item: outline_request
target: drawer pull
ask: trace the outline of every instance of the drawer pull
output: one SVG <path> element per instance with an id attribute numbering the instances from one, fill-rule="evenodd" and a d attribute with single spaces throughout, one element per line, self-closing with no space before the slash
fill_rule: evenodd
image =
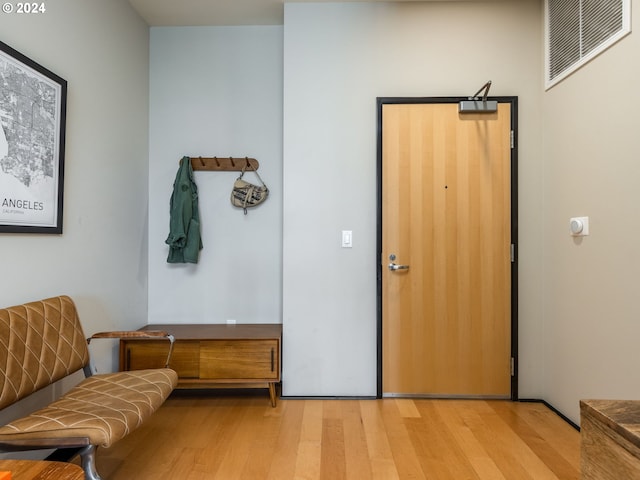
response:
<path id="1" fill-rule="evenodd" d="M 275 360 L 275 354 L 273 346 L 271 349 L 271 370 L 273 373 L 275 366 L 274 367 Z"/>

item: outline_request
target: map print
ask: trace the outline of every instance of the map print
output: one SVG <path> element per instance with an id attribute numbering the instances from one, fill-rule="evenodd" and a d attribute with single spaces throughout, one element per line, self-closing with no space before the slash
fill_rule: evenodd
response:
<path id="1" fill-rule="evenodd" d="M 51 226 L 55 224 L 57 212 L 57 184 L 56 175 L 58 170 L 59 134 L 57 127 L 59 114 L 58 107 L 60 91 L 57 85 L 31 71 L 0 52 L 0 223 L 11 225 L 28 225 Z"/>

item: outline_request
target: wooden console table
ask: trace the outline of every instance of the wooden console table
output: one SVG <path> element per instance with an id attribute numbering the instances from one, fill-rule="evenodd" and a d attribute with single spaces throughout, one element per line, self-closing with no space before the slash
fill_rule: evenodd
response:
<path id="1" fill-rule="evenodd" d="M 581 480 L 640 480 L 640 401 L 608 400 L 582 400 L 580 404 L 581 426 Z"/>
<path id="2" fill-rule="evenodd" d="M 175 342 L 170 367 L 176 371 L 179 377 L 178 388 L 211 388 L 224 386 L 247 387 L 268 387 L 272 406 L 276 405 L 276 383 L 280 382 L 282 324 L 150 324 L 139 330 L 163 330 L 175 336 Z M 162 340 L 122 339 L 120 343 L 120 371 L 163 367 L 168 351 L 168 341 Z"/>
<path id="3" fill-rule="evenodd" d="M 85 477 L 82 468 L 75 464 L 59 462 L 39 460 L 19 460 L 8 459 L 4 460 L 0 460 L 0 472 L 5 471 L 10 471 L 12 480 L 84 480 Z"/>

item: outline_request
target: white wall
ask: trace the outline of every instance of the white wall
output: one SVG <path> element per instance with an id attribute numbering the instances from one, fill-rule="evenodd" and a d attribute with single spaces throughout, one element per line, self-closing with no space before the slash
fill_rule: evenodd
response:
<path id="1" fill-rule="evenodd" d="M 155 27 L 151 29 L 150 83 L 149 240 L 149 323 L 222 323 L 233 318 L 239 323 L 281 323 L 282 201 L 282 26 L 263 27 Z M 245 214 L 232 206 L 229 199 L 233 183 L 240 172 L 195 172 L 194 177 L 198 187 L 203 246 L 198 264 L 167 264 L 168 247 L 165 243 L 169 230 L 169 201 L 179 161 L 184 155 L 211 157 L 215 156 L 254 157 L 260 162 L 259 173 L 271 191 L 268 201 Z M 257 183 L 258 179 L 249 172 L 245 179 Z"/>
<path id="2" fill-rule="evenodd" d="M 147 180 L 148 136 L 148 28 L 125 0 L 114 0 L 107 2 L 80 2 L 76 0 L 57 0 L 46 4 L 46 13 L 28 15 L 0 14 L 0 39 L 68 81 L 63 235 L 53 235 L 0 233 L 0 261 L 3 273 L 0 277 L 0 305 L 7 306 L 61 294 L 71 295 L 76 301 L 87 334 L 102 329 L 140 326 L 147 320 Z"/>
<path id="3" fill-rule="evenodd" d="M 545 364 L 545 398 L 574 421 L 579 419 L 578 400 L 582 398 L 640 399 L 638 340 L 640 336 L 640 305 L 638 301 L 638 271 L 640 264 L 638 209 L 640 194 L 640 141 L 638 117 L 640 65 L 637 61 L 640 51 L 640 17 L 636 11 L 632 21 L 632 33 L 568 78 L 545 93 L 543 99 L 544 218 L 545 222 L 543 261 L 545 272 L 545 348 L 539 357 Z M 590 235 L 578 241 L 568 235 L 568 223 L 571 216 L 590 216 Z"/>
<path id="4" fill-rule="evenodd" d="M 436 2 L 315 4 L 285 3 L 284 52 L 284 157 L 283 304 L 284 351 L 283 391 L 285 395 L 371 396 L 376 390 L 376 96 L 452 96 L 471 95 L 490 78 L 493 82 L 491 95 L 517 95 L 520 99 L 519 198 L 520 213 L 520 394 L 524 397 L 541 397 L 542 374 L 539 363 L 542 352 L 542 280 L 540 263 L 542 219 L 541 214 L 540 110 L 541 84 L 541 6 L 538 0 L 517 2 Z M 340 248 L 340 231 L 353 230 L 353 249 Z"/>
<path id="5" fill-rule="evenodd" d="M 125 0 L 111 0 L 107 2 L 86 2 L 74 0 L 58 0 L 46 3 L 46 13 L 28 15 L 0 14 L 0 39 L 68 81 L 63 235 L 53 235 L 0 233 L 0 306 L 4 307 L 67 293 L 75 299 L 87 335 L 99 330 L 140 327 L 147 320 L 147 186 L 148 128 L 148 28 Z M 35 398 L 2 411 L 2 422 L 48 402 L 65 388 L 63 383 L 38 393 Z M 107 342 L 95 350 L 99 370 L 104 371 L 116 367 L 115 346 Z"/>

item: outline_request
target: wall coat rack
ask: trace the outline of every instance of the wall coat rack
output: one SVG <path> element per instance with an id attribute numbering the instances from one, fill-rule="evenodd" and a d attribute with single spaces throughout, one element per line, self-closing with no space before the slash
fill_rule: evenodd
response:
<path id="1" fill-rule="evenodd" d="M 248 170 L 258 170 L 259 166 L 259 162 L 255 158 L 243 157 L 190 157 L 193 170 L 210 171 L 241 171 L 246 168 Z"/>

